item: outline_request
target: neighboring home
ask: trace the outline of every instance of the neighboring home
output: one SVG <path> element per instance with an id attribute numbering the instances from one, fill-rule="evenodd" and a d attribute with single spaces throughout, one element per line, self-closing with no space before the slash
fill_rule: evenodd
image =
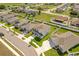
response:
<path id="1" fill-rule="evenodd" d="M 58 35 L 60 34 L 56 34 L 52 35 L 51 40 L 52 41 L 50 41 L 52 45 L 51 46 L 53 45 L 54 48 L 58 49 L 63 53 L 70 49 L 71 48 L 77 45 L 78 43 L 79 45 L 79 36 L 78 36 L 75 34 L 71 32 L 67 32 L 65 33 Z"/>
<path id="2" fill-rule="evenodd" d="M 27 25 L 30 21 L 26 19 L 27 20 L 21 21 L 20 22 L 20 23 L 13 25 L 17 28 L 19 28 L 24 25 Z"/>
<path id="3" fill-rule="evenodd" d="M 2 17 L 8 15 L 8 13 L 0 13 L 0 21 L 4 21 L 2 19 L 4 18 Z"/>
<path id="4" fill-rule="evenodd" d="M 29 14 L 34 14 L 35 12 L 35 15 L 38 11 L 39 10 L 35 10 L 22 7 L 18 7 L 16 10 L 20 12 L 23 12 Z"/>
<path id="5" fill-rule="evenodd" d="M 17 18 L 18 17 L 12 17 L 14 18 L 10 18 L 6 20 L 7 25 L 8 24 L 10 24 L 14 25 L 19 23 L 19 22 Z"/>
<path id="6" fill-rule="evenodd" d="M 79 27 L 79 18 L 73 18 L 71 21 L 71 25 L 74 26 L 75 26 Z"/>
<path id="7" fill-rule="evenodd" d="M 33 31 L 34 35 L 40 38 L 42 38 L 46 35 L 47 35 L 50 30 L 50 26 L 49 26 L 45 24 L 41 23 L 37 25 L 35 26 L 37 27 L 33 28 Z"/>
<path id="8" fill-rule="evenodd" d="M 56 12 L 61 12 L 65 11 L 68 7 L 69 4 L 67 3 L 61 6 L 56 9 Z"/>
<path id="9" fill-rule="evenodd" d="M 4 21 L 5 23 L 6 20 L 17 16 L 14 14 L 8 14 L 6 15 L 1 16 L 3 22 Z"/>
<path id="10" fill-rule="evenodd" d="M 73 6 L 73 11 L 78 12 L 79 12 L 79 3 L 74 3 Z"/>
<path id="11" fill-rule="evenodd" d="M 21 31 L 25 34 L 29 33 L 36 25 L 37 27 L 36 23 L 27 23 L 29 24 L 25 24 L 20 27 L 20 31 Z"/>
<path id="12" fill-rule="evenodd" d="M 15 10 L 15 11 L 20 12 L 24 12 L 25 8 L 26 7 L 17 7 Z"/>
<path id="13" fill-rule="evenodd" d="M 24 12 L 28 14 L 37 14 L 38 12 L 38 10 L 28 9 L 27 8 Z"/>
<path id="14" fill-rule="evenodd" d="M 56 18 L 51 19 L 51 22 L 54 21 L 62 23 L 63 22 L 68 21 L 68 17 L 61 16 L 57 16 Z"/>

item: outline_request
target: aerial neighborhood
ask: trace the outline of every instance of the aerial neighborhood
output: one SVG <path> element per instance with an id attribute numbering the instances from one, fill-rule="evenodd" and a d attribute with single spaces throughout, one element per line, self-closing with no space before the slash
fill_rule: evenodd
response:
<path id="1" fill-rule="evenodd" d="M 1 4 L 0 5 L 0 48 L 1 46 L 0 53 L 1 51 L 0 55 L 7 56 L 79 56 L 79 4 L 77 3 L 3 3 Z M 1 52 L 6 51 L 3 53 Z"/>

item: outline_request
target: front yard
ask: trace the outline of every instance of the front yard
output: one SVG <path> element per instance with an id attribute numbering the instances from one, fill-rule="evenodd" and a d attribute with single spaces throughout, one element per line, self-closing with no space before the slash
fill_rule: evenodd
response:
<path id="1" fill-rule="evenodd" d="M 45 52 L 44 51 L 45 56 L 59 56 L 59 55 L 55 49 L 51 49 L 49 50 Z"/>
<path id="2" fill-rule="evenodd" d="M 41 39 L 37 37 L 35 39 L 31 40 L 37 44 L 37 45 L 42 46 L 42 44 L 44 41 L 49 39 L 53 31 L 54 32 L 57 28 L 58 27 L 52 26 L 49 33 L 43 38 Z"/>

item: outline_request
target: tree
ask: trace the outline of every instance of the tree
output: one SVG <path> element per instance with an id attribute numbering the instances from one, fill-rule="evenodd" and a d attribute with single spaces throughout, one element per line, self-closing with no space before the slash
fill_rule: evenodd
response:
<path id="1" fill-rule="evenodd" d="M 42 8 L 40 7 L 38 7 L 39 12 L 38 13 L 40 16 Z"/>
<path id="2" fill-rule="evenodd" d="M 0 33 L 0 34 L 1 39 L 4 35 L 3 33 Z"/>
<path id="3" fill-rule="evenodd" d="M 0 9 L 5 9 L 5 5 L 0 5 Z"/>

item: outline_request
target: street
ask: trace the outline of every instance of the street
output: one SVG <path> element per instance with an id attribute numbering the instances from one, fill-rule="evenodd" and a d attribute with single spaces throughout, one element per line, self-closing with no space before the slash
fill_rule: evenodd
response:
<path id="1" fill-rule="evenodd" d="M 37 54 L 33 47 L 32 46 L 28 47 L 27 43 L 26 43 L 14 35 L 12 32 L 8 31 L 4 28 L 0 28 L 0 32 L 4 34 L 4 38 L 7 38 L 5 39 L 11 43 L 16 47 L 26 56 L 33 56 L 37 55 Z M 31 53 L 30 54 L 30 52 L 31 52 Z"/>

